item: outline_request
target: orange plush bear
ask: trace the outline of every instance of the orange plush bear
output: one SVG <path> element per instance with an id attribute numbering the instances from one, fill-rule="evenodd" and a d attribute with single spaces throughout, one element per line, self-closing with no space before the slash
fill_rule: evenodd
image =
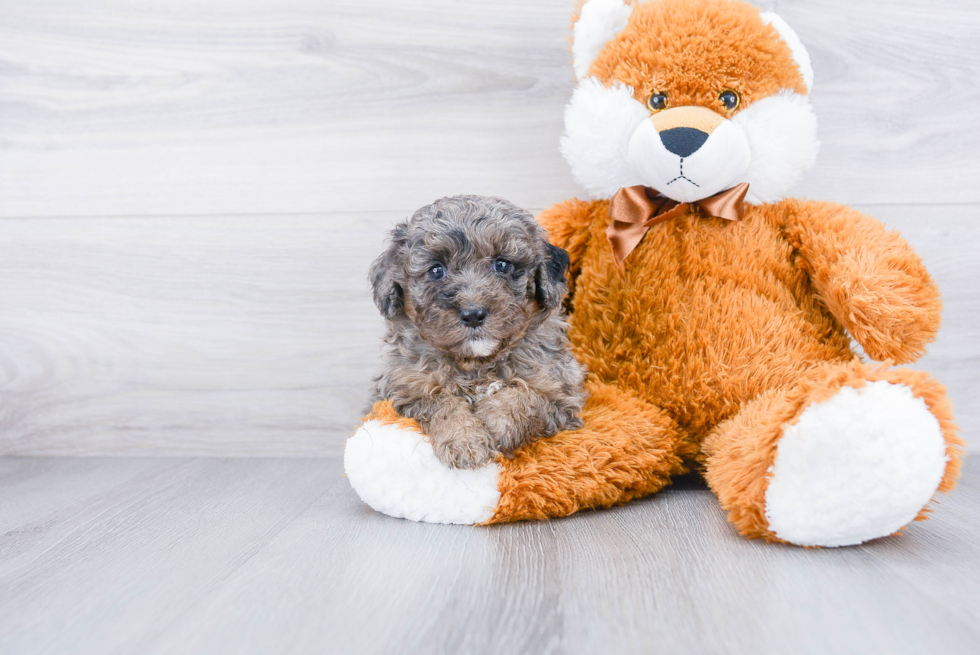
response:
<path id="1" fill-rule="evenodd" d="M 573 56 L 579 85 L 566 111 L 562 152 L 592 200 L 568 200 L 549 209 L 539 217 L 551 238 L 571 255 L 570 339 L 590 375 L 584 428 L 537 442 L 476 472 L 449 470 L 435 458 L 418 427 L 381 402 L 347 445 L 345 460 L 350 482 L 371 507 L 392 515 L 433 522 L 488 523 L 560 516 L 585 508 L 607 507 L 660 490 L 676 474 L 699 469 L 741 534 L 809 546 L 846 546 L 893 533 L 924 514 L 935 493 L 953 488 L 962 455 L 944 388 L 922 372 L 865 363 L 852 351 L 848 334 L 875 360 L 905 363 L 919 358 L 939 327 L 941 304 L 938 289 L 907 242 L 870 217 L 838 204 L 783 198 L 817 156 L 816 122 L 807 95 L 813 82 L 810 60 L 799 38 L 779 17 L 735 0 L 588 0 L 574 23 Z"/>

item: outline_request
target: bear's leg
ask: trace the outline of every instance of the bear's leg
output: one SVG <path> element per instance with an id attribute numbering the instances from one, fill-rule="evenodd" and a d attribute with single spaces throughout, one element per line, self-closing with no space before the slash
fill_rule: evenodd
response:
<path id="1" fill-rule="evenodd" d="M 958 438 L 944 387 L 924 373 L 884 366 L 873 368 L 857 361 L 823 365 L 790 388 L 770 391 L 745 404 L 738 414 L 718 426 L 702 444 L 706 479 L 739 532 L 748 537 L 776 540 L 804 546 L 850 546 L 897 532 L 913 520 L 925 518 L 926 507 L 937 491 L 948 491 L 956 484 L 964 443 Z"/>
<path id="2" fill-rule="evenodd" d="M 695 447 L 683 439 L 674 422 L 664 412 L 620 389 L 591 381 L 585 385 L 590 393 L 582 415 L 585 427 L 536 441 L 517 451 L 512 459 L 502 458 L 478 470 L 451 470 L 436 458 L 416 422 L 396 416 L 389 404 L 379 404 L 373 416 L 348 441 L 345 453 L 345 465 L 350 482 L 362 499 L 381 513 L 420 521 L 446 523 L 494 523 L 564 516 L 580 509 L 607 507 L 658 491 L 669 483 L 670 477 L 685 470 L 684 460 L 693 457 Z"/>
<path id="3" fill-rule="evenodd" d="M 674 421 L 660 409 L 618 388 L 600 383 L 586 383 L 589 394 L 583 413 L 584 428 L 560 433 L 551 438 L 537 441 L 517 451 L 513 459 L 504 462 L 499 484 L 501 497 L 494 514 L 487 523 L 565 516 L 581 509 L 608 507 L 654 493 L 669 484 L 671 476 L 685 472 L 685 460 L 690 460 L 695 452 L 694 446 L 682 437 Z"/>

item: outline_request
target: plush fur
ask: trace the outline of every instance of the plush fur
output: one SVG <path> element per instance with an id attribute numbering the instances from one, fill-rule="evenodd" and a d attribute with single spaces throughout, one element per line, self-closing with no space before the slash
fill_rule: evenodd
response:
<path id="1" fill-rule="evenodd" d="M 925 374 L 891 366 L 918 360 L 940 327 L 940 293 L 918 256 L 900 236 L 864 214 L 839 204 L 785 198 L 817 154 L 816 125 L 807 96 L 813 77 L 805 47 L 783 21 L 736 0 L 654 0 L 630 3 L 625 27 L 615 21 L 614 1 L 602 0 L 602 11 L 590 11 L 592 0 L 582 8 L 575 34 L 606 34 L 606 44 L 576 50 L 576 69 L 582 78 L 567 111 L 562 151 L 593 199 L 561 201 L 538 217 L 553 241 L 569 254 L 570 341 L 591 376 L 583 427 L 524 447 L 511 460 L 497 459 L 500 497 L 490 522 L 559 516 L 584 508 L 610 506 L 662 488 L 678 471 L 700 469 L 737 530 L 745 536 L 808 545 L 848 545 L 899 531 L 910 519 L 924 517 L 930 497 L 955 485 L 963 450 L 943 387 Z M 653 225 L 622 264 L 616 263 L 608 237 L 610 197 L 623 186 L 646 185 L 679 202 L 690 202 L 745 181 L 751 185 L 741 221 L 711 217 L 696 205 L 685 205 L 679 216 Z M 677 164 L 695 182 L 679 191 L 659 180 Z M 670 145 L 666 131 L 679 128 L 698 137 L 693 150 Z M 851 349 L 852 337 L 871 358 L 888 362 L 870 367 Z"/>
<path id="2" fill-rule="evenodd" d="M 707 197 L 742 182 L 749 182 L 748 203 L 778 202 L 815 162 L 819 146 L 816 134 L 816 119 L 805 95 L 813 77 L 809 59 L 794 32 L 775 14 L 760 15 L 752 6 L 734 4 L 723 12 L 717 12 L 717 2 L 702 0 L 661 0 L 631 7 L 629 24 L 597 55 L 566 109 L 561 149 L 576 179 L 594 198 L 609 199 L 619 188 L 645 184 L 682 203 Z M 647 101 L 656 92 L 666 93 L 669 108 L 700 107 L 716 111 L 722 122 L 698 151 L 684 158 L 667 153 L 651 122 Z M 718 98 L 726 89 L 739 93 L 739 105 L 734 111 L 727 110 Z M 585 3 L 576 31 L 584 20 L 593 20 L 592 2 Z M 766 77 L 746 74 L 765 66 Z M 658 34 L 657 48 L 649 48 L 650 36 Z M 675 112 L 668 110 L 654 116 L 654 122 Z M 715 22 L 699 20 L 702 15 L 713 15 Z M 673 181 L 681 174 L 693 182 Z"/>
<path id="3" fill-rule="evenodd" d="M 632 8 L 629 3 L 618 0 L 594 0 L 581 8 L 579 18 L 574 24 L 573 56 L 573 64 L 577 77 L 581 79 L 587 76 L 590 66 L 608 41 L 613 38 L 626 27 Z M 585 20 L 581 20 L 581 13 L 585 14 Z"/>
<path id="4" fill-rule="evenodd" d="M 770 12 L 763 12 L 760 16 L 765 23 L 775 28 L 782 39 L 790 49 L 794 60 L 803 78 L 807 91 L 813 87 L 814 75 L 810 57 L 799 37 L 783 19 L 774 13 Z"/>
<path id="5" fill-rule="evenodd" d="M 915 519 L 923 507 L 927 505 L 941 483 L 948 461 L 941 425 L 924 400 L 907 385 L 877 379 L 860 387 L 843 386 L 828 400 L 810 403 L 793 423 L 784 427 L 771 471 L 765 497 L 765 515 L 769 530 L 780 539 L 804 545 L 817 546 L 853 545 L 881 535 L 896 532 Z"/>
<path id="6" fill-rule="evenodd" d="M 798 424 L 806 410 L 830 400 L 844 388 L 861 389 L 870 383 L 882 381 L 907 387 L 914 398 L 920 399 L 935 418 L 944 441 L 944 462 L 932 491 L 948 492 L 954 487 L 960 471 L 963 443 L 957 437 L 950 404 L 941 385 L 924 373 L 882 365 L 872 367 L 854 359 L 839 363 L 829 363 L 812 368 L 793 385 L 766 391 L 745 403 L 738 413 L 719 425 L 702 444 L 699 458 L 704 463 L 705 477 L 729 515 L 729 519 L 742 534 L 749 537 L 783 540 L 771 528 L 767 514 L 766 496 L 774 472 L 780 442 L 788 428 Z M 878 426 L 865 425 L 866 442 L 882 438 L 874 432 Z M 852 497 L 848 501 L 853 518 L 863 499 Z M 922 519 L 926 517 L 926 502 L 909 518 Z M 871 416 L 871 421 L 888 423 L 892 416 Z M 888 480 L 884 487 L 903 486 L 905 480 Z M 862 473 L 838 466 L 838 471 L 857 477 Z M 847 457 L 849 452 L 838 445 L 838 456 Z M 901 528 L 901 524 L 875 536 L 889 534 Z M 873 470 L 864 473 L 873 479 L 877 478 Z M 840 520 L 839 527 L 853 527 Z M 801 545 L 817 545 L 816 539 Z M 834 478 L 828 475 L 825 480 L 832 483 Z"/>
<path id="7" fill-rule="evenodd" d="M 529 213 L 500 198 L 461 196 L 441 199 L 421 209 L 391 232 L 389 248 L 373 263 L 370 274 L 376 304 L 388 322 L 381 375 L 376 379 L 375 400 L 388 400 L 402 415 L 419 421 L 432 441 L 437 457 L 454 468 L 476 468 L 537 438 L 550 436 L 564 429 L 581 427 L 583 370 L 569 351 L 561 302 L 566 293 L 567 253 L 547 242 L 545 234 Z"/>
<path id="8" fill-rule="evenodd" d="M 816 157 L 815 121 L 806 94 L 813 80 L 808 58 L 796 35 L 776 16 L 761 16 L 752 6 L 728 0 L 661 0 L 634 5 L 628 24 L 596 57 L 567 110 L 563 150 L 576 176 L 599 200 L 562 202 L 539 217 L 555 242 L 569 251 L 573 293 L 570 303 L 573 348 L 596 379 L 629 392 L 672 417 L 676 438 L 695 449 L 695 459 L 743 535 L 781 539 L 767 524 L 765 495 L 781 437 L 808 406 L 828 399 L 844 385 L 856 387 L 871 379 L 904 384 L 931 412 L 945 445 L 940 476 L 914 481 L 944 491 L 955 481 L 961 446 L 942 387 L 923 374 L 897 369 L 867 369 L 850 349 L 849 334 L 875 359 L 909 363 L 920 357 L 938 329 L 941 304 L 938 290 L 921 262 L 900 236 L 852 209 L 835 204 L 782 199 Z M 736 223 L 710 217 L 692 207 L 681 217 L 653 227 L 621 267 L 615 263 L 607 237 L 609 196 L 621 187 L 645 183 L 674 198 L 631 161 L 628 143 L 646 125 L 680 106 L 708 107 L 744 131 L 752 158 L 735 182 L 750 183 L 745 216 Z M 665 92 L 671 101 L 667 111 L 636 111 L 653 92 Z M 718 92 L 723 89 L 737 89 L 741 102 L 733 112 L 718 106 Z M 846 536 L 827 535 L 806 545 L 847 543 Z M 885 435 L 867 435 L 869 442 L 889 443 Z M 648 157 L 670 157 L 648 147 Z M 891 484 L 915 486 L 899 476 Z M 927 432 L 909 438 L 930 439 Z"/>
<path id="9" fill-rule="evenodd" d="M 496 483 L 500 473 L 500 465 L 492 464 L 473 470 L 450 468 L 437 457 L 430 441 L 426 440 L 417 421 L 399 417 L 389 402 L 378 403 L 378 419 L 365 422 L 348 441 L 344 456 L 345 468 L 351 483 L 357 490 L 363 500 L 378 511 L 401 518 L 435 523 L 468 524 L 488 521 L 492 516 L 501 496 Z"/>

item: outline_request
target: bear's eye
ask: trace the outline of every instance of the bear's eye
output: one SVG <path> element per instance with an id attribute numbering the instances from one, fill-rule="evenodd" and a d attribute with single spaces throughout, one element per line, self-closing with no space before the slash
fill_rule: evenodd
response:
<path id="1" fill-rule="evenodd" d="M 648 108 L 654 111 L 660 111 L 666 109 L 669 104 L 667 94 L 663 92 L 657 92 L 650 96 L 647 102 Z"/>
<path id="2" fill-rule="evenodd" d="M 737 92 L 730 90 L 725 90 L 719 95 L 719 99 L 724 106 L 726 110 L 731 111 L 735 110 L 740 105 L 740 97 Z"/>
<path id="3" fill-rule="evenodd" d="M 433 264 L 428 271 L 428 278 L 433 281 L 437 281 L 445 277 L 446 271 L 445 267 L 441 264 Z"/>
<path id="4" fill-rule="evenodd" d="M 499 274 L 506 275 L 512 273 L 514 269 L 514 264 L 506 260 L 502 259 L 495 259 L 493 263 L 493 267 L 495 272 Z"/>

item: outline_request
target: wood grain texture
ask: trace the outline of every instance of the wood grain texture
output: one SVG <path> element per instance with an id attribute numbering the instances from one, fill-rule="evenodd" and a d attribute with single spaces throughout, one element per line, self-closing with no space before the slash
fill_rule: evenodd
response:
<path id="1" fill-rule="evenodd" d="M 383 323 L 370 299 L 366 275 L 368 264 L 381 250 L 385 232 L 405 213 L 115 219 L 7 219 L 0 222 L 0 347 L 0 454 L 110 454 L 318 456 L 339 454 L 364 408 L 376 366 Z M 980 329 L 972 318 L 980 314 L 980 263 L 969 246 L 980 241 L 972 207 L 946 206 L 938 217 L 934 207 L 869 206 L 863 208 L 905 234 L 925 260 L 945 294 L 944 330 L 918 367 L 932 372 L 949 387 L 965 437 L 975 446 L 980 416 Z"/>
<path id="2" fill-rule="evenodd" d="M 481 0 L 463 3 L 446 0 L 239 0 L 133 3 L 123 0 L 0 2 L 0 216 L 219 214 L 404 210 L 453 192 L 499 194 L 525 206 L 542 207 L 579 192 L 557 150 L 563 108 L 574 86 L 567 40 L 572 0 Z M 794 26 L 813 56 L 816 79 L 813 98 L 821 123 L 822 157 L 799 191 L 804 195 L 853 203 L 975 203 L 980 201 L 977 121 L 980 17 L 972 0 L 867 0 L 787 0 L 760 4 L 776 8 Z"/>
<path id="3" fill-rule="evenodd" d="M 12 219 L 0 221 L 0 300 L 6 310 L 0 317 L 0 387 L 5 391 L 0 413 L 0 454 L 82 454 L 149 453 L 172 455 L 337 455 L 365 407 L 370 379 L 376 369 L 382 322 L 371 302 L 366 277 L 367 264 L 380 252 L 384 234 L 403 214 L 381 214 L 108 219 Z M 941 221 L 929 218 L 930 207 L 873 206 L 864 208 L 904 233 L 923 256 L 946 295 L 945 327 L 919 367 L 932 372 L 948 386 L 969 441 L 980 423 L 980 333 L 972 318 L 980 314 L 980 297 L 975 286 L 980 264 L 967 245 L 980 239 L 971 207 L 944 207 Z"/>
<path id="4" fill-rule="evenodd" d="M 579 194 L 557 149 L 564 105 L 573 87 L 566 37 L 571 0 L 524 2 L 237 0 L 132 3 L 125 0 L 0 2 L 0 307 L 0 454 L 336 455 L 360 414 L 376 361 L 381 322 L 369 301 L 363 276 L 391 223 L 444 193 L 497 193 L 535 211 Z M 817 77 L 814 95 L 824 146 L 820 164 L 799 189 L 800 195 L 851 202 L 901 229 L 921 252 L 946 293 L 945 328 L 921 365 L 948 385 L 968 440 L 980 424 L 980 292 L 977 280 L 980 138 L 972 113 L 979 102 L 980 16 L 970 0 L 904 1 L 796 0 L 761 4 L 779 10 L 811 48 Z"/>
<path id="5" fill-rule="evenodd" d="M 963 484 L 938 507 L 929 522 L 913 525 L 905 534 L 853 548 L 810 550 L 741 540 L 733 532 L 710 492 L 690 480 L 654 497 L 622 507 L 551 521 L 480 528 L 412 523 L 375 514 L 354 496 L 336 459 L 32 459 L 10 458 L 0 461 L 0 553 L 0 652 L 9 653 L 358 653 L 756 653 L 973 653 L 980 634 L 977 600 L 980 595 L 980 460 L 967 463 Z M 79 497 L 63 496 L 69 478 Z"/>
<path id="6" fill-rule="evenodd" d="M 113 453 L 307 455 L 335 454 L 366 408 L 369 383 L 379 351 L 382 322 L 369 298 L 365 271 L 393 217 L 306 216 L 140 219 L 60 219 L 0 220 L 0 304 L 9 310 L 0 315 L 0 385 L 5 395 L 0 411 L 0 454 Z"/>
<path id="7" fill-rule="evenodd" d="M 221 459 L 182 461 L 159 458 L 145 474 L 121 486 L 90 497 L 83 503 L 69 501 L 63 509 L 42 511 L 4 536 L 19 536 L 0 563 L 0 602 L 4 619 L 0 647 L 3 652 L 61 652 L 83 648 L 103 652 L 144 652 L 140 644 L 154 637 L 182 615 L 193 610 L 192 600 L 204 590 L 218 585 L 321 495 L 322 465 L 319 460 L 261 460 L 252 465 Z M 3 484 L 5 501 L 37 504 L 46 494 L 22 493 Z M 58 485 L 60 461 L 44 468 L 42 481 Z M 115 468 L 131 467 L 131 459 L 114 460 Z M 25 460 L 5 460 L 4 467 L 13 468 Z M 97 465 L 89 484 L 100 484 Z M 65 593 L 53 595 L 45 591 L 56 588 Z"/>

